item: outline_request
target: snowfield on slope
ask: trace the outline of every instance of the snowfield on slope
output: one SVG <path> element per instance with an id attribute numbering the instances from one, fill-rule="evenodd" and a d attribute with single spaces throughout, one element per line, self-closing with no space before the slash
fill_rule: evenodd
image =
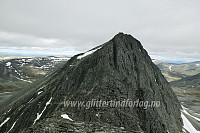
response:
<path id="1" fill-rule="evenodd" d="M 98 48 L 85 52 L 84 54 L 77 57 L 77 59 L 81 59 L 86 56 L 91 54 L 100 49 L 102 47 L 98 47 Z"/>
<path id="2" fill-rule="evenodd" d="M 185 109 L 186 108 L 182 106 L 183 110 L 181 110 L 181 115 L 183 122 L 183 131 L 186 130 L 191 133 L 200 133 L 200 131 L 197 131 L 188 119 L 184 114 L 184 113 L 190 116 L 196 120 L 198 121 L 199 119 L 189 114 Z"/>

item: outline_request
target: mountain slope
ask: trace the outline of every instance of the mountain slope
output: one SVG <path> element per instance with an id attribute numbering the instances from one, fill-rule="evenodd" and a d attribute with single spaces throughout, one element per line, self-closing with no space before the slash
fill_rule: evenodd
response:
<path id="1" fill-rule="evenodd" d="M 194 112 L 199 112 L 200 110 L 200 74 L 196 74 L 198 75 L 190 76 L 186 77 L 180 80 L 175 81 L 171 82 L 170 83 L 173 89 L 177 95 L 178 98 L 181 103 L 185 106 L 191 110 L 196 111 Z"/>
<path id="2" fill-rule="evenodd" d="M 198 75 L 190 76 L 183 78 L 180 80 L 175 81 L 171 82 L 172 85 L 178 87 L 185 87 L 192 88 L 194 90 L 200 91 L 200 74 L 196 74 Z"/>
<path id="3" fill-rule="evenodd" d="M 140 42 L 131 36 L 121 33 L 119 33 L 112 39 L 106 43 L 95 48 L 85 53 L 80 54 L 73 57 L 61 68 L 40 80 L 42 81 L 37 81 L 27 88 L 21 91 L 12 97 L 8 101 L 4 103 L 4 107 L 1 111 L 1 116 L 0 121 L 4 124 L 0 127 L 2 132 L 9 131 L 17 132 L 20 131 L 31 131 L 26 127 L 30 127 L 33 129 L 37 129 L 40 127 L 44 127 L 43 131 L 45 131 L 46 123 L 50 123 L 47 125 L 53 125 L 50 127 L 55 129 L 56 125 L 66 126 L 63 122 L 62 114 L 67 114 L 75 122 L 96 122 L 109 124 L 118 127 L 124 127 L 127 131 L 151 133 L 170 132 L 182 132 L 182 123 L 180 111 L 181 107 L 174 93 L 170 87 L 169 84 L 161 73 L 157 66 L 153 64 L 145 49 L 144 50 Z M 107 101 L 113 100 L 118 101 L 122 101 L 128 99 L 135 102 L 138 98 L 141 101 L 160 101 L 160 107 L 151 107 L 144 109 L 144 107 L 121 107 L 115 108 L 109 107 L 93 107 L 89 108 L 81 107 L 67 107 L 63 105 L 63 100 L 78 101 L 90 101 L 93 99 Z M 57 131 L 67 131 L 71 130 L 70 128 L 62 129 L 57 127 Z"/>

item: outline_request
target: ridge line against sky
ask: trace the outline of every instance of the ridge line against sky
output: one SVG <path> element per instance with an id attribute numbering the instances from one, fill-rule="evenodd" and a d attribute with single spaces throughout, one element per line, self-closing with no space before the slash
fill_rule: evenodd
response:
<path id="1" fill-rule="evenodd" d="M 109 40 L 120 31 L 131 35 L 140 40 L 142 44 L 149 54 L 155 57 L 161 56 L 181 58 L 196 58 L 200 57 L 200 51 L 199 47 L 200 39 L 199 37 L 200 33 L 200 7 L 199 9 L 200 1 L 198 0 L 148 0 L 150 1 L 143 0 L 139 1 L 133 0 L 103 0 L 99 1 L 93 0 L 58 0 L 60 1 L 52 0 L 44 0 L 42 1 L 38 0 L 30 1 L 24 0 L 14 1 L 0 0 L 0 55 L 33 55 L 38 56 L 61 55 L 66 55 L 71 56 L 80 52 L 84 52 Z"/>

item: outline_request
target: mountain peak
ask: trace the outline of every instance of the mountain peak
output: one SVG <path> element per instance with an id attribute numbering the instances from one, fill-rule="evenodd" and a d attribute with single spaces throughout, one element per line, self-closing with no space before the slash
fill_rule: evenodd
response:
<path id="1" fill-rule="evenodd" d="M 133 38 L 132 36 L 128 34 L 124 34 L 123 32 L 120 32 L 114 36 L 113 39 L 123 39 L 132 37 Z"/>
<path id="2" fill-rule="evenodd" d="M 115 37 L 120 36 L 121 36 L 128 35 L 123 33 L 124 32 L 119 32 L 119 33 L 115 35 Z"/>
<path id="3" fill-rule="evenodd" d="M 114 43 L 115 44 L 122 45 L 123 46 L 127 46 L 128 48 L 128 45 L 133 48 L 140 48 L 141 51 L 143 48 L 143 47 L 140 42 L 140 41 L 135 38 L 129 34 L 125 34 L 122 32 L 120 32 L 114 36 L 112 40 Z"/>
<path id="4" fill-rule="evenodd" d="M 120 32 L 113 37 L 115 38 L 124 38 L 122 37 L 127 38 L 131 38 L 135 39 L 132 35 L 121 32 Z"/>

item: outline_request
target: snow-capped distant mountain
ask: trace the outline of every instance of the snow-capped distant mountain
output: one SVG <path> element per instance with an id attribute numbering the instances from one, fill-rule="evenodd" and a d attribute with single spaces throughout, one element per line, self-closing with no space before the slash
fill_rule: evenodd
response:
<path id="1" fill-rule="evenodd" d="M 34 80 L 36 75 L 40 74 L 43 75 L 47 72 L 55 67 L 58 67 L 58 64 L 65 62 L 70 58 L 68 57 L 55 57 L 51 56 L 53 57 L 46 57 L 28 58 L 14 59 L 4 60 L 0 61 L 0 65 L 1 65 L 0 69 L 5 71 L 1 71 L 1 73 L 0 78 L 5 79 L 7 79 L 12 76 L 11 75 L 17 78 L 28 80 Z"/>
<path id="2" fill-rule="evenodd" d="M 9 91 L 13 91 L 17 89 L 18 90 L 22 85 L 22 88 L 25 84 L 30 83 L 43 76 L 48 72 L 60 66 L 70 58 L 68 57 L 57 57 L 52 56 L 48 57 L 32 57 L 34 58 L 29 57 L 21 58 L 17 58 L 17 57 L 9 59 L 9 57 L 4 59 L 7 59 L 5 60 L 0 60 L 0 92 Z"/>

